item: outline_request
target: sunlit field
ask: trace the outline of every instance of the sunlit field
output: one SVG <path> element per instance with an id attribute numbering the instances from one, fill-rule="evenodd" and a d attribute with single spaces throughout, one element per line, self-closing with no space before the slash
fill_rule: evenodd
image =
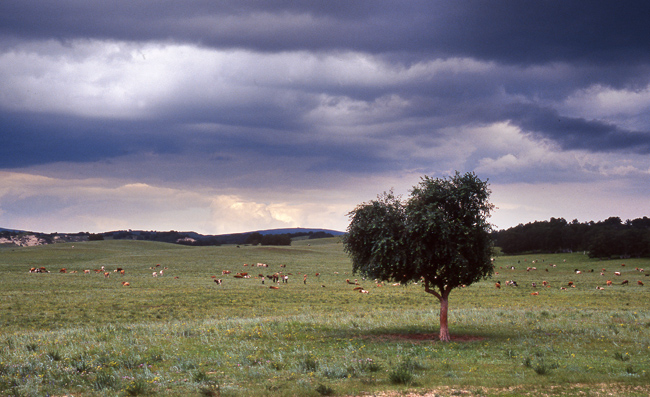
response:
<path id="1" fill-rule="evenodd" d="M 592 395 L 646 396 L 650 394 L 650 276 L 650 259 L 593 260 L 582 253 L 496 257 L 494 278 L 453 292 L 450 298 L 450 328 L 452 343 L 437 342 L 439 302 L 416 285 L 402 286 L 378 283 L 350 274 L 351 264 L 338 238 L 296 241 L 289 247 L 240 246 L 194 247 L 135 241 L 104 241 L 31 247 L 0 247 L 0 395 L 33 396 L 55 395 L 94 396 L 164 395 L 173 396 L 251 396 L 396 395 L 408 392 L 443 396 Z M 288 283 L 260 279 L 259 275 L 288 274 Z M 29 273 L 30 268 L 44 267 L 51 273 Z M 251 278 L 235 278 L 236 273 L 248 273 Z M 506 285 L 512 279 L 519 287 Z"/>

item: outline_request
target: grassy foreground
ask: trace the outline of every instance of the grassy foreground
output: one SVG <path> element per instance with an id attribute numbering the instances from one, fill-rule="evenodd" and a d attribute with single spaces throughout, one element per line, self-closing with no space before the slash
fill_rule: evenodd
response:
<path id="1" fill-rule="evenodd" d="M 296 242 L 290 247 L 188 247 L 150 242 L 106 241 L 21 248 L 0 246 L 0 395 L 33 396 L 55 395 L 94 396 L 164 395 L 173 396 L 283 396 L 428 394 L 473 396 L 560 395 L 650 395 L 650 276 L 650 260 L 640 259 L 598 261 L 581 254 L 533 255 L 495 258 L 495 279 L 454 291 L 450 298 L 450 327 L 453 343 L 438 343 L 438 302 L 417 286 L 376 285 L 372 280 L 358 280 L 368 295 L 354 291 L 350 262 L 337 238 Z M 288 284 L 263 282 L 255 276 L 277 273 L 289 274 Z M 32 274 L 28 269 L 43 266 L 52 273 Z M 233 278 L 237 272 L 248 272 L 252 278 Z M 506 286 L 506 280 L 516 280 L 518 287 Z M 94 272 L 103 266 L 110 276 Z M 112 271 L 123 267 L 124 276 Z M 219 286 L 211 276 L 224 280 Z M 269 267 L 250 266 L 262 262 Z"/>

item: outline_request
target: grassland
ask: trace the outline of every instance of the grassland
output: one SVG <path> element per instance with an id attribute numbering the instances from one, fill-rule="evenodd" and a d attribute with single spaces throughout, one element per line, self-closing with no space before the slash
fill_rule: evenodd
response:
<path id="1" fill-rule="evenodd" d="M 438 303 L 417 285 L 377 287 L 373 280 L 358 280 L 370 294 L 355 293 L 345 279 L 360 278 L 350 274 L 351 265 L 337 238 L 296 242 L 290 247 L 188 247 L 151 242 L 105 241 L 18 248 L 0 247 L 0 395 L 35 396 L 53 395 L 96 396 L 158 395 L 177 396 L 246 396 L 393 395 L 408 394 L 483 396 L 550 395 L 650 395 L 650 279 L 635 268 L 650 268 L 648 259 L 594 261 L 581 253 L 496 257 L 494 279 L 451 292 L 450 325 L 453 343 L 438 343 Z M 289 282 L 274 289 L 254 276 L 282 271 L 289 274 Z M 44 266 L 52 273 L 32 274 L 29 268 Z M 232 278 L 237 271 L 254 275 L 248 279 Z M 102 266 L 110 273 L 110 278 L 94 271 Z M 520 287 L 506 287 L 506 280 L 516 280 Z M 152 272 L 163 269 L 165 275 L 152 278 Z M 258 263 L 268 264 L 268 268 L 249 266 Z M 211 275 L 224 280 L 217 286 Z M 112 271 L 124 267 L 125 276 Z M 232 275 L 222 276 L 222 270 L 232 270 Z"/>

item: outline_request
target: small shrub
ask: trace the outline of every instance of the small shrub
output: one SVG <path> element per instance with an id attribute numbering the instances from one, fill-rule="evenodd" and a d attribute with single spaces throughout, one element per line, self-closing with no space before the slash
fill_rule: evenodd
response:
<path id="1" fill-rule="evenodd" d="M 396 384 L 402 384 L 407 385 L 411 383 L 414 377 L 413 372 L 406 367 L 400 366 L 389 373 L 389 379 L 391 383 Z"/>
<path id="2" fill-rule="evenodd" d="M 324 396 L 330 396 L 335 394 L 335 393 L 334 389 L 328 386 L 321 384 L 319 384 L 316 388 L 315 390 L 321 395 Z"/>
<path id="3" fill-rule="evenodd" d="M 545 375 L 549 374 L 551 370 L 556 369 L 560 366 L 556 363 L 549 364 L 542 358 L 543 354 L 539 353 L 535 355 L 539 358 L 534 361 L 531 357 L 527 357 L 524 359 L 522 364 L 527 368 L 531 368 L 539 375 Z"/>
<path id="4" fill-rule="evenodd" d="M 282 362 L 274 361 L 269 364 L 271 368 L 277 371 L 279 371 L 283 370 L 285 366 Z"/>
<path id="5" fill-rule="evenodd" d="M 618 352 L 614 353 L 614 359 L 624 362 L 625 362 L 629 361 L 631 357 L 628 352 L 624 353 L 625 354 Z"/>
<path id="6" fill-rule="evenodd" d="M 26 344 L 25 346 L 27 350 L 27 351 L 32 352 L 36 352 L 38 349 L 38 345 L 35 343 L 28 343 L 30 344 Z"/>
<path id="7" fill-rule="evenodd" d="M 359 360 L 356 364 L 357 368 L 364 372 L 376 372 L 380 371 L 382 367 L 381 365 L 370 358 L 366 358 L 366 359 Z M 418 368 L 414 368 L 412 369 L 416 369 Z"/>
<path id="8" fill-rule="evenodd" d="M 298 365 L 301 371 L 306 372 L 313 372 L 317 370 L 318 368 L 318 362 L 314 356 L 310 355 L 309 355 L 305 357 L 298 363 Z"/>
<path id="9" fill-rule="evenodd" d="M 320 367 L 320 372 L 326 377 L 330 379 L 342 379 L 347 377 L 350 372 L 350 369 L 347 369 L 341 366 L 333 365 L 324 365 Z"/>
<path id="10" fill-rule="evenodd" d="M 399 365 L 399 367 L 402 367 L 407 369 L 410 371 L 421 370 L 426 369 L 426 366 L 423 364 L 418 360 L 417 359 L 410 356 L 406 356 Z M 374 368 L 375 366 L 376 365 L 371 366 Z"/>
<path id="11" fill-rule="evenodd" d="M 551 367 L 547 365 L 543 361 L 539 363 L 533 368 L 535 372 L 539 375 L 546 375 L 550 373 Z"/>
<path id="12" fill-rule="evenodd" d="M 201 370 L 197 370 L 199 371 L 194 371 L 192 374 L 192 379 L 194 382 L 199 383 L 205 382 L 210 379 L 209 378 L 207 374 L 203 371 Z"/>
<path id="13" fill-rule="evenodd" d="M 133 379 L 124 389 L 124 391 L 127 395 L 132 396 L 146 395 L 149 392 L 147 382 L 143 379 Z"/>
<path id="14" fill-rule="evenodd" d="M 114 375 L 106 372 L 98 372 L 95 377 L 94 381 L 92 381 L 92 385 L 95 390 L 99 391 L 107 389 L 111 389 L 115 387 L 117 383 L 116 379 Z"/>
<path id="15" fill-rule="evenodd" d="M 92 367 L 90 363 L 84 358 L 83 357 L 79 357 L 77 358 L 72 360 L 70 364 L 70 367 L 74 369 L 79 373 L 84 373 L 89 371 Z"/>
<path id="16" fill-rule="evenodd" d="M 55 361 L 60 361 L 62 358 L 61 354 L 57 351 L 48 351 L 47 356 L 50 360 Z"/>

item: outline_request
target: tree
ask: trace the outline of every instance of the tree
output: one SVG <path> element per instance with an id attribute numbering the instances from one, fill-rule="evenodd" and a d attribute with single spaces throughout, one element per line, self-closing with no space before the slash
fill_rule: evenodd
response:
<path id="1" fill-rule="evenodd" d="M 351 221 L 343 239 L 345 251 L 351 256 L 354 272 L 367 277 L 388 281 L 394 280 L 404 284 L 411 282 L 422 282 L 425 291 L 435 296 L 440 301 L 440 341 L 450 341 L 447 317 L 450 292 L 455 288 L 466 286 L 491 276 L 493 271 L 491 260 L 492 244 L 490 235 L 491 227 L 487 220 L 494 206 L 488 201 L 490 192 L 487 182 L 483 182 L 473 173 L 461 174 L 457 172 L 454 177 L 435 180 L 425 175 L 411 192 L 410 198 L 405 202 L 391 192 L 384 193 L 375 200 L 358 205 L 349 215 Z"/>

